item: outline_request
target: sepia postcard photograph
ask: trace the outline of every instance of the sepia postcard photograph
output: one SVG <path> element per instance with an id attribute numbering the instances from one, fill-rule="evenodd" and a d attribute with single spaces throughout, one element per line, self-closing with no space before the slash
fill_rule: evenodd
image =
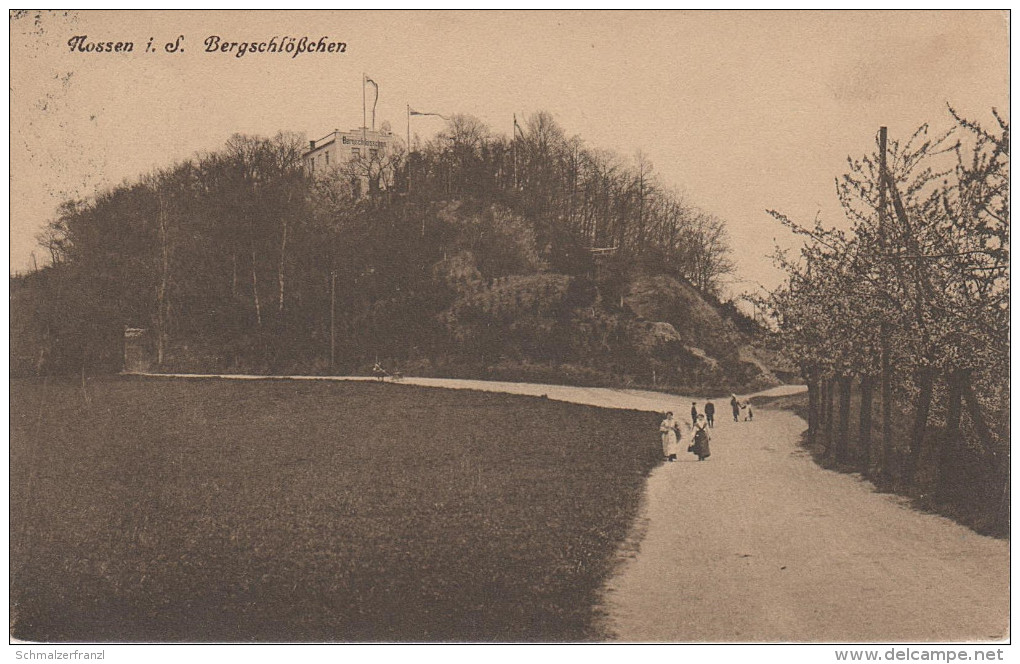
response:
<path id="1" fill-rule="evenodd" d="M 11 659 L 148 659 L 129 644 L 667 644 L 670 661 L 709 662 L 743 644 L 785 646 L 783 661 L 1003 661 L 1010 647 L 1010 14 L 1008 10 L 856 11 L 274 11 L 9 10 L 9 652 Z"/>

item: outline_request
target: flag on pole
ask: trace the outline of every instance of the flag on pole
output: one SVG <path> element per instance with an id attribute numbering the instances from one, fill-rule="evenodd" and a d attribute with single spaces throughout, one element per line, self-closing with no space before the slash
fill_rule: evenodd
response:
<path id="1" fill-rule="evenodd" d="M 409 109 L 409 114 L 412 116 L 437 116 L 445 120 L 448 119 L 443 115 L 438 113 L 430 112 L 423 112 L 412 109 Z"/>
<path id="2" fill-rule="evenodd" d="M 365 82 L 373 85 L 375 90 L 375 96 L 373 104 L 372 121 L 372 130 L 375 131 L 375 117 L 376 109 L 379 97 L 379 87 L 377 83 L 372 79 L 366 75 L 364 75 Z"/>

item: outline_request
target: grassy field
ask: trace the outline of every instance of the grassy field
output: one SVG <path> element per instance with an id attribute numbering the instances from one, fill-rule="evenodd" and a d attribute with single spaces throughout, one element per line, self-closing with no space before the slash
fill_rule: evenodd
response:
<path id="1" fill-rule="evenodd" d="M 655 414 L 604 410 L 525 397 L 380 384 L 144 380 L 116 377 L 89 381 L 21 380 L 11 382 L 11 634 L 18 639 L 49 641 L 576 641 L 598 639 L 597 592 L 611 570 L 614 552 L 636 514 L 645 478 L 660 457 Z"/>

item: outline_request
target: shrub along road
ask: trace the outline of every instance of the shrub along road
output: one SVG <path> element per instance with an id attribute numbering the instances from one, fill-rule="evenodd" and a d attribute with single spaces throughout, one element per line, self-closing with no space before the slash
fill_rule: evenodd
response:
<path id="1" fill-rule="evenodd" d="M 925 641 L 1006 639 L 1008 635 L 1009 595 L 1009 542 L 979 535 L 945 518 L 914 511 L 896 496 L 876 493 L 868 482 L 818 467 L 798 443 L 806 424 L 789 411 L 759 409 L 753 422 L 733 423 L 727 399 L 715 399 L 717 414 L 710 459 L 700 464 L 693 455 L 681 455 L 681 462 L 656 467 L 648 480 L 645 504 L 630 542 L 621 551 L 622 565 L 605 590 L 606 630 L 621 641 Z M 407 384 L 528 394 L 603 407 L 661 411 L 672 408 L 684 420 L 694 399 L 643 391 L 437 379 L 403 379 Z M 758 395 L 779 396 L 804 390 L 798 386 L 784 386 Z"/>

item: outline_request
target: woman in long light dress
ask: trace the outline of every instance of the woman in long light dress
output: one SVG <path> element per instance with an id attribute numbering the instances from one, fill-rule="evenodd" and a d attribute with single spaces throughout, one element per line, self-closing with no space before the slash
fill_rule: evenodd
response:
<path id="1" fill-rule="evenodd" d="M 667 412 L 665 418 L 660 425 L 660 433 L 662 438 L 663 454 L 667 461 L 672 462 L 676 460 L 680 449 L 678 424 L 674 418 L 672 412 Z"/>

